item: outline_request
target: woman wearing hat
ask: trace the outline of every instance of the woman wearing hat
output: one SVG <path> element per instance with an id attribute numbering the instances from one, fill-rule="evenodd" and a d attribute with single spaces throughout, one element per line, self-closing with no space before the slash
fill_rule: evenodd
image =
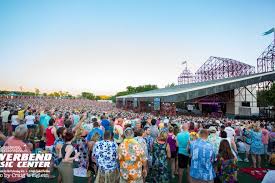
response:
<path id="1" fill-rule="evenodd" d="M 222 138 L 218 136 L 216 132 L 217 132 L 215 127 L 213 126 L 212 126 L 207 130 L 209 131 L 209 135 L 207 141 L 213 145 L 215 153 L 216 156 L 218 153 L 221 139 Z"/>

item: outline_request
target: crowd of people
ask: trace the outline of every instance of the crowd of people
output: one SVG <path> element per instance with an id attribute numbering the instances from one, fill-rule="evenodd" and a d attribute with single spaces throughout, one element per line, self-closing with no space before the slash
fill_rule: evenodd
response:
<path id="1" fill-rule="evenodd" d="M 74 170 L 76 166 L 86 170 L 89 183 L 93 181 L 101 183 L 126 182 L 134 183 L 153 182 L 162 183 L 169 182 L 177 176 L 178 182 L 200 183 L 211 182 L 233 183 L 238 182 L 238 169 L 237 162 L 241 161 L 255 168 L 259 168 L 263 166 L 262 157 L 266 163 L 275 164 L 275 129 L 274 122 L 229 119 L 225 118 L 215 118 L 188 116 L 154 116 L 148 113 L 136 113 L 115 108 L 112 103 L 78 99 L 45 99 L 41 98 L 31 99 L 2 99 L 0 101 L 1 120 L 0 146 L 18 146 L 22 148 L 27 148 L 29 152 L 37 152 L 41 150 L 52 153 L 51 172 L 48 178 L 55 178 L 52 174 L 54 169 L 58 169 L 58 182 L 67 183 L 74 182 Z M 26 177 L 12 177 L 5 178 L 4 182 L 28 182 Z"/>

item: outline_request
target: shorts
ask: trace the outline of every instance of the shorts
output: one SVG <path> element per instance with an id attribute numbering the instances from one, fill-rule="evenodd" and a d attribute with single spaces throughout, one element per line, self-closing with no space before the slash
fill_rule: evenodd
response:
<path id="1" fill-rule="evenodd" d="M 245 143 L 245 149 L 248 154 L 250 151 L 250 144 Z"/>
<path id="2" fill-rule="evenodd" d="M 36 127 L 36 125 L 34 124 L 32 125 L 27 125 L 27 128 L 30 129 L 35 129 Z"/>
<path id="3" fill-rule="evenodd" d="M 178 154 L 178 167 L 182 169 L 187 168 L 189 164 L 189 158 L 190 160 L 189 156 L 184 155 L 182 154 Z"/>
<path id="4" fill-rule="evenodd" d="M 12 125 L 12 131 L 14 132 L 17 126 L 20 126 L 18 125 Z"/>
<path id="5" fill-rule="evenodd" d="M 171 158 L 176 158 L 177 156 L 177 151 L 172 151 L 171 154 Z"/>
<path id="6" fill-rule="evenodd" d="M 118 169 L 115 170 L 106 172 L 104 172 L 100 170 L 99 169 L 96 177 L 95 183 L 106 182 L 117 182 L 115 183 L 119 182 L 120 178 L 120 174 Z"/>
<path id="7" fill-rule="evenodd" d="M 62 182 L 67 183 L 72 183 L 74 182 L 74 178 L 73 163 L 68 162 L 64 162 L 62 161 L 57 168 L 59 173 L 59 176 L 60 174 L 62 178 Z"/>

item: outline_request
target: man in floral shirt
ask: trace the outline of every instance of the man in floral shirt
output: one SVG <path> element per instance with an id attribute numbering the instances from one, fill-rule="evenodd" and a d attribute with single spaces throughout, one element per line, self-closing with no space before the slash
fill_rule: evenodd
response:
<path id="1" fill-rule="evenodd" d="M 130 128 L 126 128 L 124 132 L 125 139 L 124 140 L 120 145 L 118 150 L 120 165 L 120 182 L 123 183 L 143 183 L 143 177 L 147 177 L 147 171 L 146 167 L 147 167 L 146 157 L 144 151 L 139 143 L 133 138 L 134 136 L 133 130 Z"/>
<path id="2" fill-rule="evenodd" d="M 154 141 L 154 139 L 150 136 L 151 130 L 150 132 L 150 127 L 146 126 L 148 127 L 144 127 L 144 133 L 143 138 L 145 139 L 147 146 L 148 151 L 151 152 L 152 150 L 153 145 Z"/>
<path id="3" fill-rule="evenodd" d="M 119 168 L 118 161 L 118 155 L 117 151 L 118 147 L 117 144 L 111 139 L 113 138 L 110 131 L 105 131 L 104 136 L 104 140 L 97 142 L 96 143 L 93 149 L 93 156 L 96 160 L 98 168 L 98 172 L 95 183 L 96 182 L 110 182 L 108 183 L 115 182 L 115 183 L 119 182 L 119 173 L 118 166 Z"/>
<path id="4" fill-rule="evenodd" d="M 144 133 L 143 137 L 147 145 L 148 155 L 149 155 L 148 158 L 148 166 L 151 167 L 152 161 L 152 157 L 151 153 L 153 148 L 154 139 L 150 136 L 150 127 L 144 127 Z"/>
<path id="5" fill-rule="evenodd" d="M 191 165 L 190 170 L 191 182 L 194 183 L 202 183 L 200 182 L 209 183 L 214 183 L 215 173 L 213 166 L 213 164 L 215 160 L 215 153 L 213 145 L 208 142 L 207 141 L 208 135 L 208 131 L 207 129 L 203 129 L 201 130 L 200 131 L 200 138 L 191 143 Z"/>

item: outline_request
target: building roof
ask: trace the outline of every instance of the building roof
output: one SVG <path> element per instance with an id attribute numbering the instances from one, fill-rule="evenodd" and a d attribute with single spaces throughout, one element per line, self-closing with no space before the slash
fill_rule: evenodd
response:
<path id="1" fill-rule="evenodd" d="M 173 102 L 186 101 L 201 97 L 218 93 L 228 91 L 242 87 L 266 81 L 275 81 L 275 71 L 271 71 L 273 72 L 260 73 L 237 77 L 223 79 L 207 81 L 203 82 L 194 83 L 179 85 L 173 87 L 165 88 L 158 89 L 134 94 L 117 97 L 118 100 L 124 100 L 122 99 L 132 100 L 137 97 L 141 101 L 153 101 L 154 98 L 161 98 L 161 102 Z"/>

